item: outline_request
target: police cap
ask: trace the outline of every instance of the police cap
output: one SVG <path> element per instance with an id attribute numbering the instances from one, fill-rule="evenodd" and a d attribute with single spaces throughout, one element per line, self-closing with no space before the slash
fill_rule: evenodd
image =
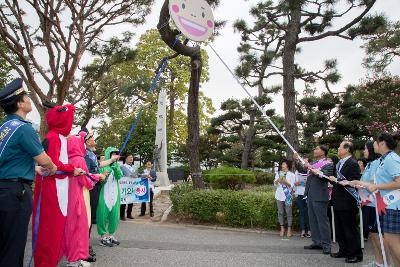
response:
<path id="1" fill-rule="evenodd" d="M 24 87 L 24 83 L 22 79 L 21 78 L 17 78 L 8 84 L 0 92 L 0 104 L 6 104 L 12 101 L 17 96 L 25 92 L 28 92 L 26 88 Z"/>

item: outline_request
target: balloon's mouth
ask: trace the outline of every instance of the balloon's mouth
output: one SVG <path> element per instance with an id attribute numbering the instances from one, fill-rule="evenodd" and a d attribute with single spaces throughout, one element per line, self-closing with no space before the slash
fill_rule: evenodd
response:
<path id="1" fill-rule="evenodd" d="M 202 36 L 207 33 L 207 28 L 194 22 L 183 17 L 179 16 L 179 20 L 181 24 L 188 33 L 194 36 Z"/>

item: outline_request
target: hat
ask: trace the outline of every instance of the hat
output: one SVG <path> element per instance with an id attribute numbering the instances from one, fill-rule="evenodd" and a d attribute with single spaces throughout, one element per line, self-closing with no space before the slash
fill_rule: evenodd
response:
<path id="1" fill-rule="evenodd" d="M 6 85 L 6 87 L 2 90 L 0 92 L 0 104 L 6 104 L 12 100 L 14 99 L 14 97 L 25 92 L 28 92 L 26 88 L 24 87 L 24 83 L 22 79 L 21 78 L 17 78 L 10 83 Z"/>

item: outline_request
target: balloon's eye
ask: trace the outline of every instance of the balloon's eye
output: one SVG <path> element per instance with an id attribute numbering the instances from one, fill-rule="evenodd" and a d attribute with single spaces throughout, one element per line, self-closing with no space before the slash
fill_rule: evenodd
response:
<path id="1" fill-rule="evenodd" d="M 185 9 L 186 6 L 183 2 L 182 5 L 182 9 Z"/>
<path id="2" fill-rule="evenodd" d="M 206 13 L 202 12 L 202 17 L 205 18 L 205 14 Z"/>

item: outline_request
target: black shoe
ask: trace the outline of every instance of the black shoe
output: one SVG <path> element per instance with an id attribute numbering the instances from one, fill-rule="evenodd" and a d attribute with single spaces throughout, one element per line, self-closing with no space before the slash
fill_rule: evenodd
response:
<path id="1" fill-rule="evenodd" d="M 93 250 L 92 246 L 89 246 L 89 254 L 90 256 L 95 257 L 96 255 L 95 251 Z"/>
<path id="2" fill-rule="evenodd" d="M 347 263 L 357 263 L 362 261 L 363 259 L 363 257 L 361 256 L 354 256 L 352 257 L 347 257 L 345 261 Z"/>
<path id="3" fill-rule="evenodd" d="M 151 212 L 150 215 L 150 217 L 154 217 L 154 212 Z"/>
<path id="4" fill-rule="evenodd" d="M 329 247 L 324 247 L 323 250 L 323 254 L 328 255 L 332 254 L 331 253 L 331 248 Z"/>
<path id="5" fill-rule="evenodd" d="M 141 217 L 145 216 L 145 214 L 139 214 L 140 218 Z"/>
<path id="6" fill-rule="evenodd" d="M 124 217 L 120 217 L 120 220 L 125 221 L 126 221 L 126 218 Z"/>
<path id="7" fill-rule="evenodd" d="M 110 240 L 113 245 L 118 245 L 116 246 L 120 245 L 120 243 L 113 235 L 112 237 L 111 235 Z"/>
<path id="8" fill-rule="evenodd" d="M 334 258 L 344 258 L 347 256 L 345 254 L 339 251 L 340 252 L 335 253 L 331 253 L 330 256 Z"/>
<path id="9" fill-rule="evenodd" d="M 109 247 L 113 247 L 114 245 L 108 237 L 103 237 L 100 241 L 100 246 Z"/>
<path id="10" fill-rule="evenodd" d="M 133 219 L 135 218 L 131 215 L 128 215 L 127 218 L 129 219 Z"/>
<path id="11" fill-rule="evenodd" d="M 90 256 L 83 261 L 90 262 L 96 262 L 96 257 L 89 255 Z"/>
<path id="12" fill-rule="evenodd" d="M 312 244 L 308 246 L 304 246 L 304 249 L 316 250 L 317 248 L 318 250 L 322 249 L 322 246 L 314 244 Z"/>

